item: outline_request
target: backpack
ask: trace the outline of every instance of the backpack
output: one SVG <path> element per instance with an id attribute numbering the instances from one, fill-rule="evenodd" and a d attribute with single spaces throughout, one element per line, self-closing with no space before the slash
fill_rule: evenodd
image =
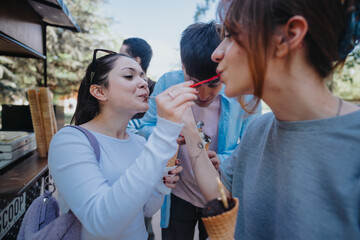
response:
<path id="1" fill-rule="evenodd" d="M 33 201 L 27 210 L 23 219 L 17 238 L 17 240 L 43 240 L 47 239 L 56 240 L 75 240 L 80 239 L 81 233 L 81 224 L 71 210 L 67 213 L 59 216 L 59 206 L 57 200 L 52 195 L 53 192 L 45 190 L 44 194 Z M 95 153 L 97 161 L 100 162 L 100 149 L 98 141 L 92 133 L 82 127 L 73 125 L 68 125 L 83 132 L 87 137 Z"/>

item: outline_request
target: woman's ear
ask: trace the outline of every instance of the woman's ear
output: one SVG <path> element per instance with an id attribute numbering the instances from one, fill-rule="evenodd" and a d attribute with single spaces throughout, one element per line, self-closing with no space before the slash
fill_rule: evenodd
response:
<path id="1" fill-rule="evenodd" d="M 92 85 L 91 85 L 89 90 L 91 95 L 100 101 L 107 101 L 107 96 L 105 92 L 103 87 L 102 87 L 98 85 L 94 84 Z"/>
<path id="2" fill-rule="evenodd" d="M 136 57 L 134 58 L 137 63 L 141 66 L 141 58 L 140 57 Z"/>
<path id="3" fill-rule="evenodd" d="M 295 16 L 291 18 L 290 18 L 286 24 L 286 25 L 281 27 L 280 30 L 280 34 L 276 36 L 275 42 L 276 46 L 275 55 L 278 57 L 282 57 L 286 56 L 289 52 L 289 51 L 297 49 L 302 47 L 304 39 L 308 30 L 308 26 L 307 22 L 305 18 L 301 16 Z"/>

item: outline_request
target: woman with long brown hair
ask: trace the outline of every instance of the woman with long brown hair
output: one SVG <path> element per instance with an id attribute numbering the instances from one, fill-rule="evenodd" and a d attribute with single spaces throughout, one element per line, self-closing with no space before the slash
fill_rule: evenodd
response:
<path id="1" fill-rule="evenodd" d="M 221 0 L 218 11 L 225 28 L 225 38 L 212 55 L 213 60 L 219 63 L 217 70 L 225 86 L 225 94 L 230 97 L 240 97 L 247 94 L 253 94 L 264 101 L 273 111 L 259 117 L 250 124 L 237 149 L 221 166 L 221 178 L 229 196 L 236 197 L 240 200 L 235 239 L 360 239 L 360 233 L 360 200 L 360 108 L 333 95 L 327 87 L 325 82 L 330 79 L 335 69 L 343 64 L 346 57 L 359 40 L 360 32 L 359 14 L 360 4 L 358 0 Z M 191 157 L 196 179 L 205 198 L 209 200 L 219 197 L 215 179 L 218 174 L 213 168 L 204 151 L 193 122 L 191 111 L 186 112 L 187 123 L 183 130 Z M 254 107 L 247 105 L 249 111 Z"/>

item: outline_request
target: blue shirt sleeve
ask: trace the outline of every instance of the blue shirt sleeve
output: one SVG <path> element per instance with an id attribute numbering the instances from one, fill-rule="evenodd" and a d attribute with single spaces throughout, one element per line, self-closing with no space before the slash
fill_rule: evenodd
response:
<path id="1" fill-rule="evenodd" d="M 248 127 L 249 123 L 254 119 L 262 114 L 262 109 L 261 102 L 259 102 L 259 103 L 256 109 L 255 108 L 255 113 L 248 116 L 243 120 L 243 122 L 240 134 L 240 141 L 245 132 Z M 246 103 L 247 102 L 250 102 L 254 97 L 251 95 L 247 95 L 245 98 Z"/>
<path id="2" fill-rule="evenodd" d="M 225 144 L 225 147 L 218 148 L 223 150 L 218 152 L 218 156 L 221 163 L 223 163 L 234 151 L 244 135 L 245 132 L 252 120 L 261 115 L 262 109 L 261 103 L 258 105 L 255 111 L 255 113 L 250 115 L 245 112 L 237 101 L 232 101 L 227 105 L 223 106 L 229 108 L 222 111 L 227 111 L 227 113 L 224 113 L 229 115 L 227 119 L 222 119 L 221 124 L 226 124 L 227 131 L 219 132 L 219 136 L 222 141 L 221 144 Z M 250 102 L 253 98 L 253 95 L 248 95 L 244 98 L 246 102 Z M 241 117 L 241 121 L 233 120 Z M 238 111 L 234 111 L 234 109 L 239 109 Z"/>
<path id="3" fill-rule="evenodd" d="M 156 102 L 155 98 L 149 98 L 149 109 L 144 116 L 140 120 L 140 125 L 139 134 L 147 139 L 148 139 L 152 132 L 157 122 L 157 111 Z M 162 76 L 157 83 L 155 85 L 153 92 L 151 96 L 155 97 L 163 91 L 164 91 L 162 82 L 164 81 Z"/>
<path id="4" fill-rule="evenodd" d="M 148 139 L 152 132 L 157 122 L 157 114 L 156 99 L 154 98 L 150 98 L 149 101 L 149 109 L 140 121 L 140 125 L 139 134 L 147 139 Z M 167 83 L 173 79 L 169 79 L 168 75 L 164 74 L 157 82 L 155 85 L 153 92 L 151 96 L 155 97 L 168 88 L 171 84 Z"/>

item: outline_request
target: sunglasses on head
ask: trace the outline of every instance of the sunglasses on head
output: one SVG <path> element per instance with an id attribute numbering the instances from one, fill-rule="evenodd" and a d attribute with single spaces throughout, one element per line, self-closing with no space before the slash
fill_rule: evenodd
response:
<path id="1" fill-rule="evenodd" d="M 109 54 L 108 55 L 116 54 L 118 53 L 110 50 L 102 49 L 95 49 L 93 54 L 93 58 L 91 66 L 92 66 L 91 69 L 90 81 L 90 85 L 92 84 L 94 76 L 95 76 L 96 70 L 96 55 L 98 51 L 104 52 Z"/>

